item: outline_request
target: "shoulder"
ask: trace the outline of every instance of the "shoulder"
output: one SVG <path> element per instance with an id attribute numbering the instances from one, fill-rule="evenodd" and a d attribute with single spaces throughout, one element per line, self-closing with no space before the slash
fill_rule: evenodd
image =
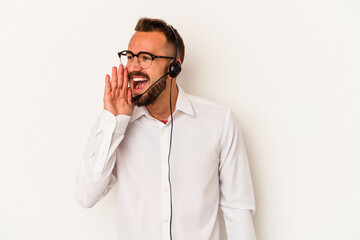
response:
<path id="1" fill-rule="evenodd" d="M 205 98 L 185 93 L 180 87 L 177 105 L 178 110 L 182 111 L 192 116 L 196 119 L 202 122 L 206 122 L 207 124 L 212 123 L 218 126 L 223 124 L 228 121 L 229 118 L 233 115 L 231 109 L 228 107 Z"/>
<path id="2" fill-rule="evenodd" d="M 214 102 L 208 99 L 197 96 L 191 95 L 188 94 L 189 99 L 193 106 L 196 107 L 210 109 L 215 110 L 213 111 L 226 112 L 230 111 L 232 110 L 228 107 Z"/>
<path id="3" fill-rule="evenodd" d="M 212 101 L 208 99 L 192 95 L 188 95 L 189 100 L 191 103 L 196 118 L 199 118 L 205 121 L 209 124 L 210 122 L 217 125 L 219 128 L 219 124 L 222 125 L 226 124 L 229 120 L 234 118 L 231 108 L 218 103 Z"/>
<path id="4" fill-rule="evenodd" d="M 218 103 L 212 101 L 208 99 L 197 96 L 192 95 L 188 95 L 190 101 L 194 109 L 195 113 L 207 113 L 213 115 L 211 114 L 226 115 L 231 114 L 231 110 L 230 107 L 222 105 Z"/>

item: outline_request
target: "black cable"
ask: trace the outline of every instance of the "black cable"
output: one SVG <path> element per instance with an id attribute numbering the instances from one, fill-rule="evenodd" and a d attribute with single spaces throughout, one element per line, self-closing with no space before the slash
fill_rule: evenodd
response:
<path id="1" fill-rule="evenodd" d="M 170 158 L 172 142 L 173 124 L 172 104 L 171 101 L 172 86 L 172 82 L 173 78 L 171 78 L 170 93 L 170 108 L 171 124 L 170 141 L 169 146 L 168 163 L 168 176 L 170 195 L 170 211 L 171 209 L 170 216 L 170 240 L 172 240 L 172 191 L 170 173 Z"/>

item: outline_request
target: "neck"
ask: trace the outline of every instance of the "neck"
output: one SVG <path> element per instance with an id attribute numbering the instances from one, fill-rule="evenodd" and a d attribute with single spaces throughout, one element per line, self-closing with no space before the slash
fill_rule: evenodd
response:
<path id="1" fill-rule="evenodd" d="M 168 120 L 169 116 L 171 115 L 170 110 L 170 82 L 172 81 L 168 81 L 168 83 L 165 89 L 164 90 L 158 97 L 155 101 L 147 106 L 146 107 L 149 112 L 152 116 L 158 120 Z M 174 78 L 172 82 L 171 93 L 172 114 L 175 111 L 176 103 L 178 95 L 178 89 L 176 85 L 176 81 Z"/>

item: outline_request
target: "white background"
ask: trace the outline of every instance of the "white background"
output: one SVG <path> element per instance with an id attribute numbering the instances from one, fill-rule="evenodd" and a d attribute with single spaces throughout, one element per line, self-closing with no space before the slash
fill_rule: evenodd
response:
<path id="1" fill-rule="evenodd" d="M 195 1 L 96 1 L 0 0 L 0 168 L 0 239 L 35 239 L 39 240 L 58 239 L 116 239 L 116 209 L 115 189 L 92 209 L 82 209 L 76 202 L 74 195 L 75 174 L 80 162 L 88 135 L 102 107 L 103 82 L 105 74 L 110 72 L 112 66 L 120 64 L 116 52 L 126 49 L 138 17 L 144 16 L 162 18 L 176 27 L 183 36 L 186 46 L 186 57 L 178 83 L 189 93 L 201 96 L 231 107 L 236 115 L 244 136 L 249 156 L 255 191 L 257 210 L 254 220 L 258 240 L 360 240 L 360 143 L 360 92 L 360 2 L 356 0 L 314 0 L 292 1 L 281 0 Z"/>

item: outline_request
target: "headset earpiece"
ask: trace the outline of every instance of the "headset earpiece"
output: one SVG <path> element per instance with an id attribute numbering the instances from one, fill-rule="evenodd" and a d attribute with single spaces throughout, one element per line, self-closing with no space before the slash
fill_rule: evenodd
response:
<path id="1" fill-rule="evenodd" d="M 170 25 L 169 27 L 173 34 L 175 39 L 174 50 L 174 57 L 172 63 L 170 65 L 169 70 L 169 74 L 171 78 L 175 78 L 180 74 L 181 70 L 181 65 L 178 61 L 177 63 L 177 56 L 178 40 L 177 36 L 174 30 Z"/>
<path id="2" fill-rule="evenodd" d="M 170 77 L 175 78 L 178 76 L 181 71 L 181 66 L 179 62 L 175 61 L 175 62 L 173 61 L 170 65 L 169 72 L 170 72 L 169 76 L 170 74 Z"/>

